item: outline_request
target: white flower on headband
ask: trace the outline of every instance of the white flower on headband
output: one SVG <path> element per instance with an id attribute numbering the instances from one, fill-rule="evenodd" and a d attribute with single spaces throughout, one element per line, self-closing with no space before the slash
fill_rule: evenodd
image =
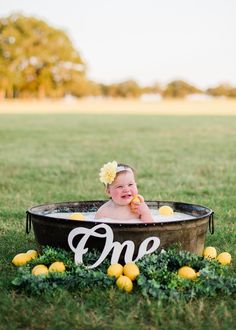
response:
<path id="1" fill-rule="evenodd" d="M 100 177 L 100 181 L 106 185 L 109 184 L 111 184 L 114 180 L 116 176 L 117 170 L 117 162 L 115 161 L 111 162 L 109 162 L 105 164 L 104 165 L 100 170 L 99 177 Z"/>

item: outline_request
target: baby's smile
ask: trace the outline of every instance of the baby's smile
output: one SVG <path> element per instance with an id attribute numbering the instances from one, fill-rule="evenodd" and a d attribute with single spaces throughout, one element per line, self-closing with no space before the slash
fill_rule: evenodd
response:
<path id="1" fill-rule="evenodd" d="M 131 193 L 127 193 L 129 194 L 125 194 L 120 197 L 123 199 L 129 199 L 133 197 Z"/>

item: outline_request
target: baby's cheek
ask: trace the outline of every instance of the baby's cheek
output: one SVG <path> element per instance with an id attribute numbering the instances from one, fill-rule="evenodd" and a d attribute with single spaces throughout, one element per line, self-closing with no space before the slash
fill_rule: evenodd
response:
<path id="1" fill-rule="evenodd" d="M 138 190 L 137 187 L 134 187 L 132 192 L 134 193 L 132 194 L 138 194 Z"/>
<path id="2" fill-rule="evenodd" d="M 116 190 L 116 191 L 113 192 L 113 197 L 116 198 L 120 196 L 120 192 Z"/>

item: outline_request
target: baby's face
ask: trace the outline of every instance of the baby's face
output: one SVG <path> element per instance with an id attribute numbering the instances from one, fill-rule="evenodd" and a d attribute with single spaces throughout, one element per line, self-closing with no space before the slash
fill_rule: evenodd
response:
<path id="1" fill-rule="evenodd" d="M 126 171 L 118 174 L 116 178 L 111 185 L 107 188 L 107 192 L 108 194 L 116 204 L 121 205 L 128 205 L 131 201 L 134 196 L 134 195 L 138 194 L 138 190 L 136 184 L 133 172 Z"/>

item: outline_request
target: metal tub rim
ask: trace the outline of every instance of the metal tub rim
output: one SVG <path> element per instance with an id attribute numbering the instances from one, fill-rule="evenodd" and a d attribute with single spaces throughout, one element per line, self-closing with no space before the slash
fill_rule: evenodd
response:
<path id="1" fill-rule="evenodd" d="M 128 222 L 124 223 L 115 222 L 103 221 L 103 223 L 107 223 L 113 227 L 146 227 L 159 226 L 184 223 L 203 219 L 210 217 L 209 226 L 210 232 L 214 231 L 213 226 L 213 219 L 214 211 L 208 207 L 202 205 L 176 201 L 159 201 L 148 200 L 144 202 L 146 202 L 150 208 L 150 206 L 156 204 L 155 206 L 158 208 L 163 205 L 168 205 L 172 207 L 174 211 L 179 208 L 177 207 L 184 206 L 188 208 L 200 209 L 206 213 L 199 215 L 194 215 L 194 218 L 176 220 L 165 222 L 153 222 L 147 223 L 143 222 L 131 223 L 129 224 Z M 43 207 L 48 208 L 52 211 L 57 209 L 57 206 L 61 206 L 64 205 L 68 207 L 68 205 L 78 207 L 83 204 L 103 204 L 108 200 L 84 200 L 82 201 L 72 201 L 49 203 L 36 205 L 31 207 L 26 210 L 27 218 L 32 215 L 38 217 L 42 217 L 49 221 L 60 223 L 64 223 L 66 222 L 75 224 L 75 220 L 73 220 L 66 218 L 58 218 L 37 212 L 34 210 Z M 93 221 L 89 220 L 89 221 L 84 220 L 77 223 L 84 224 L 98 224 L 102 221 Z M 77 212 L 89 212 L 88 210 L 86 211 L 74 211 Z"/>

